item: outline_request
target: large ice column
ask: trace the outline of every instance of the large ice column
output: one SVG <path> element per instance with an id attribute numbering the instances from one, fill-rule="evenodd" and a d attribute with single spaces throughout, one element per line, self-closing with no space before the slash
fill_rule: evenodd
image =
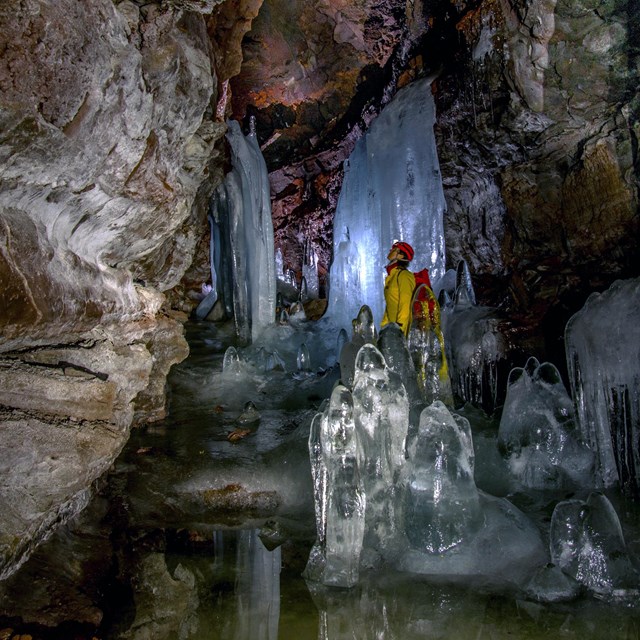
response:
<path id="1" fill-rule="evenodd" d="M 434 282 L 444 275 L 445 256 L 443 222 L 445 203 L 433 131 L 435 109 L 429 82 L 425 79 L 413 83 L 400 91 L 375 120 L 366 135 L 360 139 L 345 166 L 345 177 L 334 220 L 334 260 L 330 273 L 329 315 L 341 326 L 348 327 L 361 304 L 370 305 L 378 324 L 385 308 L 383 291 L 386 257 L 394 238 L 409 242 L 415 249 L 413 267 L 417 270 L 427 266 Z"/>
<path id="2" fill-rule="evenodd" d="M 365 304 L 371 308 L 378 320 L 382 317 L 382 303 L 379 299 L 378 282 L 382 276 L 377 256 L 380 233 L 380 221 L 370 214 L 368 204 L 368 185 L 366 143 L 365 138 L 361 138 L 357 143 L 350 157 L 344 164 L 345 175 L 333 223 L 333 260 L 330 271 L 329 284 L 329 315 L 342 327 L 350 332 L 351 320 L 355 318 L 361 305 Z"/>
<path id="3" fill-rule="evenodd" d="M 236 213 L 242 218 L 231 222 L 233 260 L 239 267 L 244 258 L 244 273 L 236 271 L 235 276 L 239 279 L 244 277 L 247 291 L 247 317 L 251 328 L 250 335 L 255 340 L 266 327 L 274 322 L 275 316 L 276 288 L 274 246 L 270 199 L 270 191 L 267 168 L 256 138 L 253 128 L 249 135 L 244 136 L 237 121 L 229 121 L 227 137 L 231 146 L 233 169 L 231 173 L 239 185 L 241 194 L 242 210 Z M 238 208 L 230 207 L 235 213 Z"/>
<path id="4" fill-rule="evenodd" d="M 570 380 L 582 436 L 595 452 L 598 478 L 602 486 L 609 487 L 619 482 L 630 492 L 640 493 L 640 324 L 637 317 L 640 304 L 640 279 L 615 282 L 607 292 L 590 296 L 583 308 L 567 324 L 565 340 Z"/>

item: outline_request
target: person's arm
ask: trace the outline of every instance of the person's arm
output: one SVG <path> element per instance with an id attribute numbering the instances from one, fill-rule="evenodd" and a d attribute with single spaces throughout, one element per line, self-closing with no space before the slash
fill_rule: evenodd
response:
<path id="1" fill-rule="evenodd" d="M 409 271 L 403 270 L 398 276 L 398 305 L 396 317 L 396 321 L 401 327 L 404 333 L 408 333 L 411 321 L 411 303 L 413 296 L 415 285 L 415 280 L 413 276 Z"/>

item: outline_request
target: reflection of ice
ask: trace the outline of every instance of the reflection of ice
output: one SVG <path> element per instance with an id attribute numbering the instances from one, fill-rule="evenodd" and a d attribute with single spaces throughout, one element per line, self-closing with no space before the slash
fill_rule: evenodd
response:
<path id="1" fill-rule="evenodd" d="M 270 551 L 265 548 L 255 530 L 239 532 L 237 553 L 238 579 L 236 584 L 237 622 L 234 635 L 234 640 L 277 640 L 280 614 L 280 587 L 281 553 L 280 547 Z"/>

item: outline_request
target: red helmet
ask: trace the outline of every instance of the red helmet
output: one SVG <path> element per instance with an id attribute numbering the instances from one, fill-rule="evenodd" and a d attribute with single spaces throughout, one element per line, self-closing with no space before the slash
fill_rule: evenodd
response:
<path id="1" fill-rule="evenodd" d="M 401 251 L 406 257 L 408 261 L 412 260 L 414 256 L 414 249 L 408 243 L 404 242 L 394 242 L 393 247 Z"/>

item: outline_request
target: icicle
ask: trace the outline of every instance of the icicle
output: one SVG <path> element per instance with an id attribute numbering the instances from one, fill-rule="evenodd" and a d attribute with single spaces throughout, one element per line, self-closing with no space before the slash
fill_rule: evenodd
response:
<path id="1" fill-rule="evenodd" d="M 311 371 L 311 361 L 309 351 L 306 343 L 302 343 L 298 348 L 297 359 L 297 367 L 298 371 L 306 373 Z"/>
<path id="2" fill-rule="evenodd" d="M 565 339 L 568 370 L 582 436 L 596 454 L 597 475 L 601 486 L 610 487 L 619 482 L 628 493 L 640 494 L 640 324 L 637 319 L 637 311 L 640 306 L 640 279 L 615 282 L 607 292 L 590 296 L 583 308 L 570 319 L 567 325 Z"/>

